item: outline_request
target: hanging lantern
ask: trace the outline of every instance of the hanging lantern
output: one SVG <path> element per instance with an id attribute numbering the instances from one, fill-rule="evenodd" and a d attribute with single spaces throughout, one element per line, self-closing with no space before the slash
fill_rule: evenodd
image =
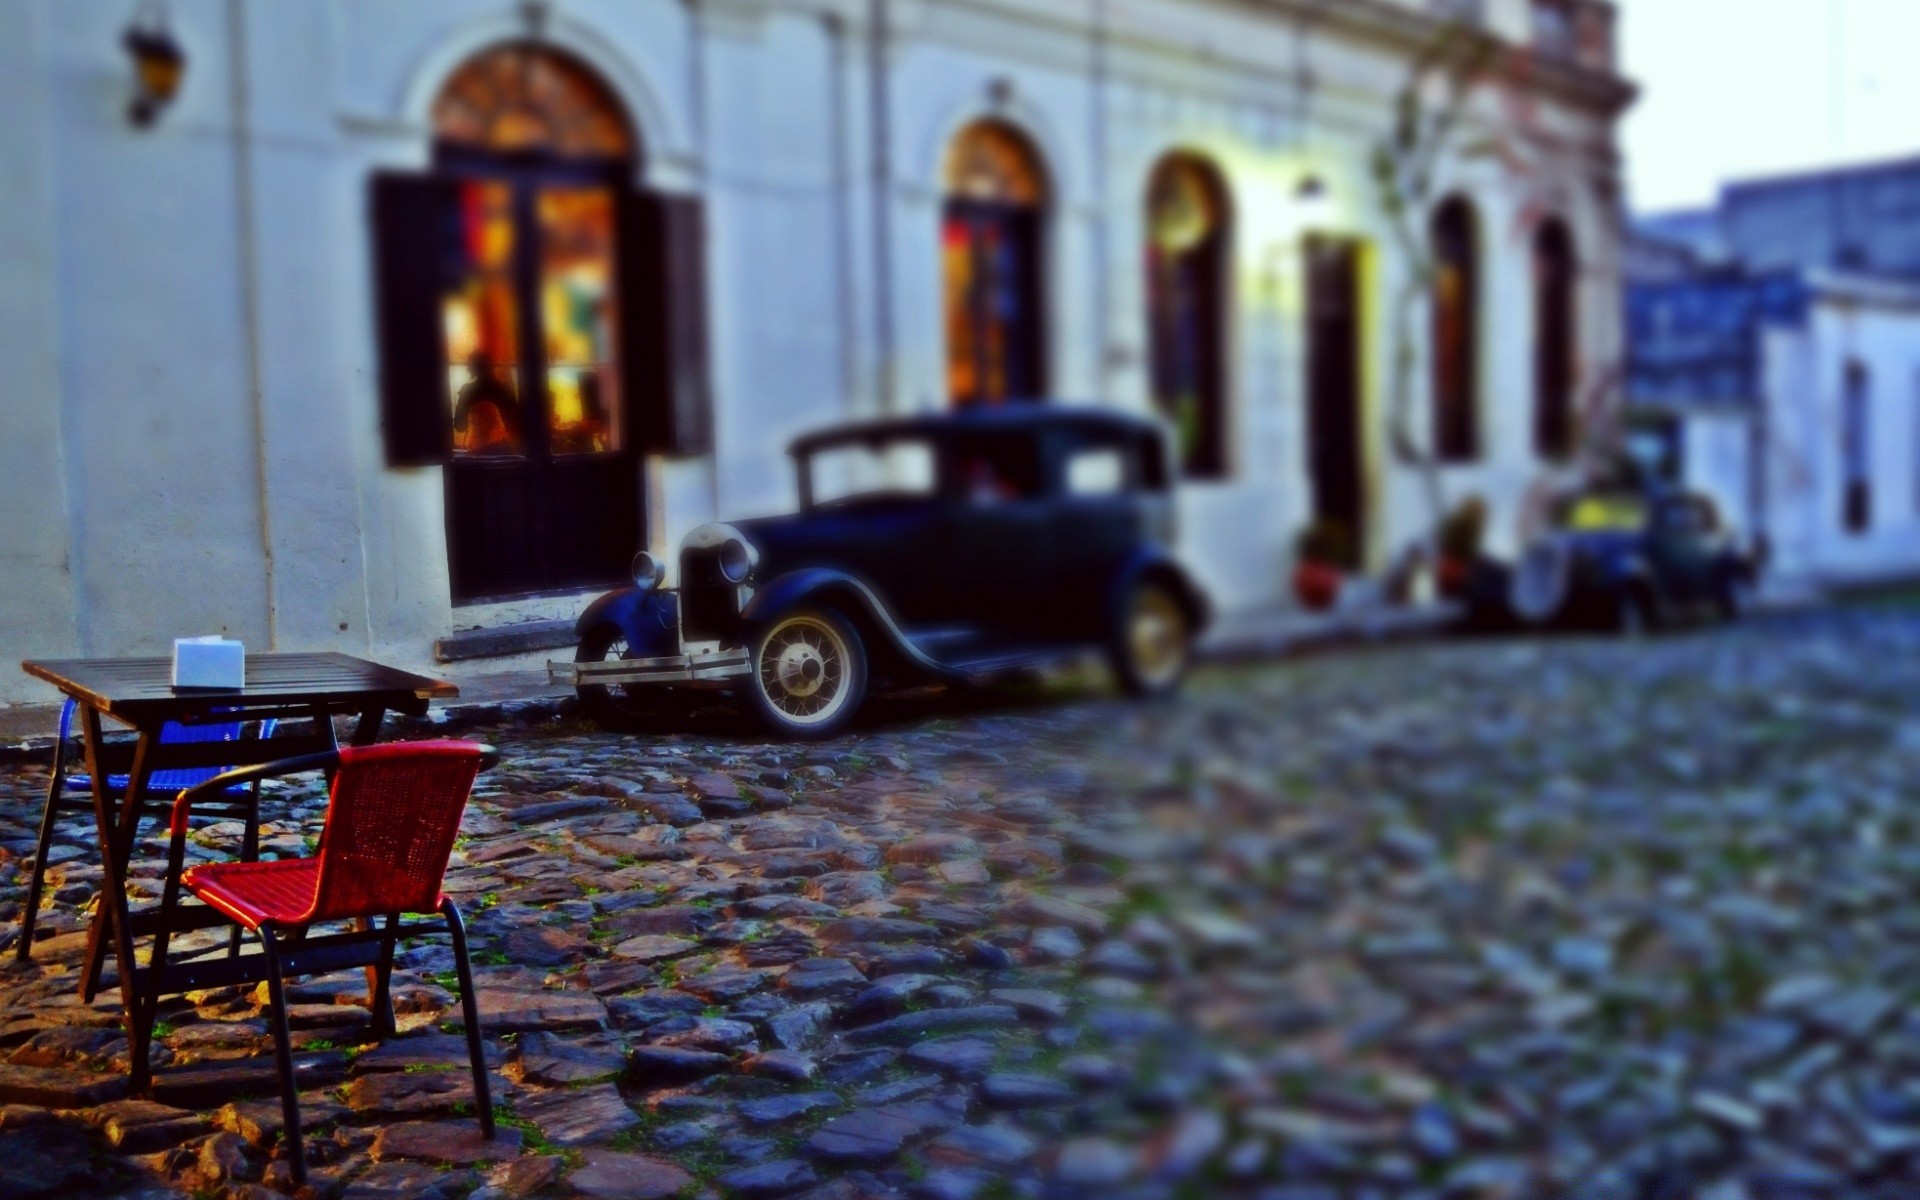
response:
<path id="1" fill-rule="evenodd" d="M 129 107 L 129 117 L 138 127 L 149 127 L 177 94 L 186 68 L 186 55 L 170 31 L 164 6 L 150 3 L 139 10 L 123 36 L 123 43 L 133 60 L 135 71 L 135 93 Z"/>

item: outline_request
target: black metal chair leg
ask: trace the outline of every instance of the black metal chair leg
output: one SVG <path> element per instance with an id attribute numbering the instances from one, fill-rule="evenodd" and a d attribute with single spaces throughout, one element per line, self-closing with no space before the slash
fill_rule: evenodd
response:
<path id="1" fill-rule="evenodd" d="M 56 767 L 49 788 L 49 793 L 39 833 L 34 863 L 25 900 L 20 938 L 16 951 L 17 959 L 24 962 L 31 958 L 31 948 L 44 886 L 47 859 L 59 813 L 59 800 L 64 789 L 64 773 Z"/>
<path id="2" fill-rule="evenodd" d="M 442 899 L 441 909 L 451 935 L 461 996 L 463 1019 L 469 1050 L 476 1106 L 479 1114 L 483 1137 L 490 1140 L 494 1135 L 494 1116 L 490 1095 L 482 1037 L 477 1012 L 477 1003 L 463 921 L 459 910 L 451 899 Z"/>
<path id="3" fill-rule="evenodd" d="M 262 926 L 258 931 L 266 961 L 271 1023 L 274 1036 L 277 1065 L 281 1078 L 284 1128 L 292 1177 L 295 1183 L 305 1183 L 306 1171 L 283 980 L 276 936 L 270 926 Z"/>
<path id="4" fill-rule="evenodd" d="M 397 1031 L 397 1023 L 391 995 L 391 977 L 399 930 L 399 914 L 389 914 L 386 919 L 379 960 L 374 972 L 374 984 L 369 996 L 369 1007 L 375 1033 L 383 1039 L 393 1036 Z"/>

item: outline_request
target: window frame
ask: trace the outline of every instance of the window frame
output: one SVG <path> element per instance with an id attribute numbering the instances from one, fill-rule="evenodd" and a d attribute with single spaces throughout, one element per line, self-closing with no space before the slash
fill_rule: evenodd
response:
<path id="1" fill-rule="evenodd" d="M 1180 479 L 1204 482 L 1226 481 L 1233 476 L 1232 407 L 1235 216 L 1224 172 L 1210 157 L 1178 148 L 1158 157 L 1148 174 L 1143 197 L 1146 353 L 1148 388 L 1155 412 L 1174 426 L 1176 471 Z M 1172 370 L 1161 358 L 1177 339 L 1177 297 L 1164 292 L 1180 285 L 1170 277 L 1182 271 L 1192 273 L 1207 294 L 1193 300 L 1201 326 L 1196 354 L 1207 356 L 1194 369 L 1198 410 L 1193 445 L 1184 445 L 1176 400 L 1163 387 Z M 1184 169 L 1199 179 L 1217 216 L 1212 226 L 1198 242 L 1174 256 L 1155 240 L 1155 201 L 1167 176 Z"/>
<path id="2" fill-rule="evenodd" d="M 1849 535 L 1859 537 L 1871 532 L 1873 524 L 1872 401 L 1872 373 L 1867 364 L 1859 357 L 1850 357 L 1843 368 L 1841 392 L 1840 433 L 1840 477 L 1842 488 L 1841 528 Z"/>
<path id="3" fill-rule="evenodd" d="M 1428 233 L 1432 265 L 1429 362 L 1433 459 L 1444 464 L 1468 464 L 1480 461 L 1484 451 L 1481 396 L 1484 386 L 1484 242 L 1479 211 L 1466 196 L 1454 193 L 1436 206 L 1430 219 Z M 1448 268 L 1458 268 L 1460 280 L 1457 316 L 1459 326 L 1457 355 L 1445 354 L 1451 305 L 1444 293 Z"/>
<path id="4" fill-rule="evenodd" d="M 633 409 L 628 392 L 633 371 L 621 332 L 625 317 L 617 312 L 609 319 L 607 348 L 614 381 L 612 405 L 618 408 L 619 444 L 601 451 L 555 453 L 551 446 L 552 401 L 547 378 L 549 366 L 540 291 L 540 221 L 537 210 L 539 192 L 545 188 L 605 188 L 613 209 L 612 289 L 621 304 L 630 302 L 623 293 L 620 207 L 634 166 L 627 160 L 559 157 L 544 151 L 505 153 L 460 144 L 436 143 L 432 174 L 458 188 L 474 181 L 503 183 L 510 189 L 515 239 L 511 263 L 517 323 L 519 395 L 524 425 L 521 453 L 497 457 L 455 453 L 455 462 L 482 465 L 620 457 L 634 453 L 639 437 L 628 418 Z M 443 397 L 450 422 L 453 399 L 450 386 Z"/>

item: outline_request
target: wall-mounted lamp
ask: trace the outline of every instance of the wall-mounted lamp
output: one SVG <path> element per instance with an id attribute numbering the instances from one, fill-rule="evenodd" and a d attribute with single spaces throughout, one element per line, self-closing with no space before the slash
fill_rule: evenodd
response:
<path id="1" fill-rule="evenodd" d="M 129 117 L 138 127 L 149 127 L 177 94 L 186 68 L 186 56 L 169 29 L 165 5 L 149 4 L 138 10 L 123 37 L 123 43 L 134 62 L 136 91 L 129 107 Z"/>
<path id="2" fill-rule="evenodd" d="M 1302 228 L 1312 229 L 1322 227 L 1332 215 L 1332 199 L 1329 187 L 1318 174 L 1310 172 L 1302 178 L 1294 193 L 1299 222 Z"/>

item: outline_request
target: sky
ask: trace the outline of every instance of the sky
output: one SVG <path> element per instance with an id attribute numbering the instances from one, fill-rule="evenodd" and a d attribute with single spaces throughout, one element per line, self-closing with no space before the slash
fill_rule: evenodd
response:
<path id="1" fill-rule="evenodd" d="M 1623 69 L 1643 90 L 1623 129 L 1632 207 L 1640 214 L 1709 205 L 1723 182 L 1879 158 L 1920 156 L 1920 0 L 1619 0 Z"/>

